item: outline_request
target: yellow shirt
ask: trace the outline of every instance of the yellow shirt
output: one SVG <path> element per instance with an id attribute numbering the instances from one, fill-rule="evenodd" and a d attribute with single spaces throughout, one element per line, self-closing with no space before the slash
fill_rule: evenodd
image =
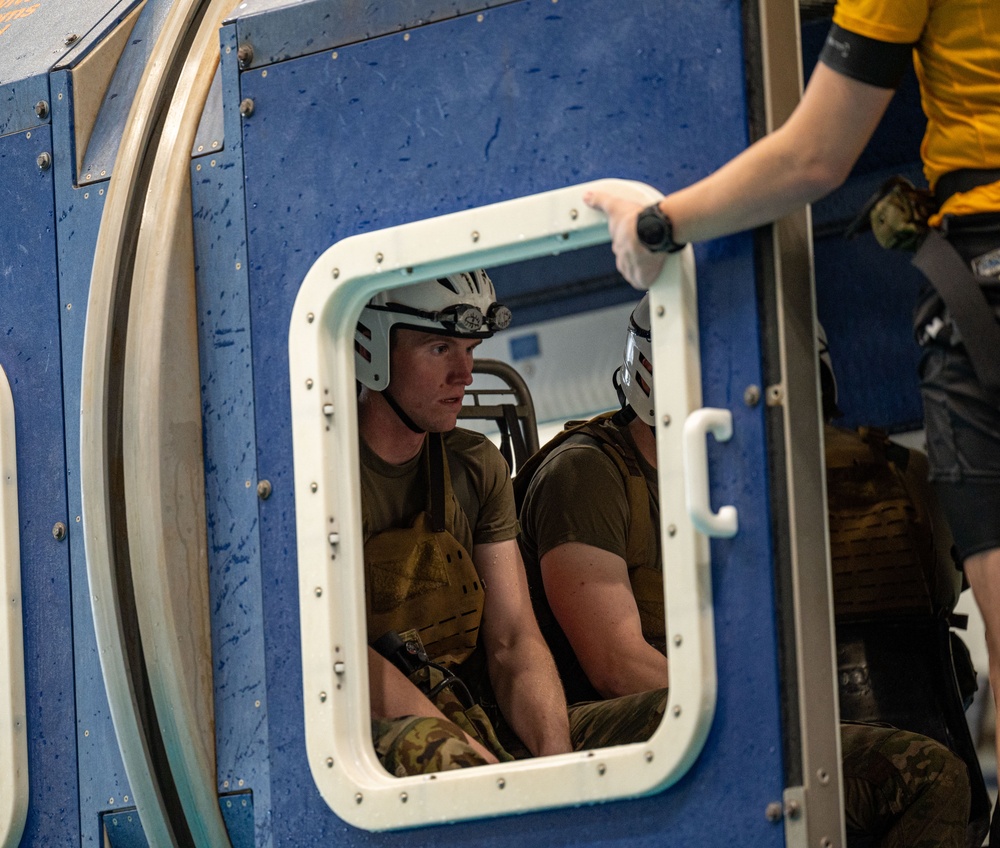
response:
<path id="1" fill-rule="evenodd" d="M 901 44 L 914 44 L 914 64 L 928 125 L 920 148 L 926 177 L 932 189 L 941 175 L 959 169 L 1000 169 L 1000 0 L 838 0 L 833 21 L 843 29 L 880 41 Z M 949 197 L 940 213 L 960 215 L 1000 210 L 1000 181 Z M 939 223 L 940 214 L 930 223 Z"/>

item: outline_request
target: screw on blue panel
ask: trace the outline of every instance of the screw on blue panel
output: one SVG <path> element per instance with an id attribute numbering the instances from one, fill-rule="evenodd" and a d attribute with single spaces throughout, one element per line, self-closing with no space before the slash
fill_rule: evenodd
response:
<path id="1" fill-rule="evenodd" d="M 220 796 L 219 801 L 224 820 L 231 842 L 232 848 L 254 848 L 254 820 L 252 792 L 242 792 Z"/>
<path id="2" fill-rule="evenodd" d="M 540 354 L 540 345 L 538 333 L 533 333 L 509 339 L 510 352 L 512 360 L 516 362 L 520 360 L 536 357 Z"/>
<path id="3" fill-rule="evenodd" d="M 144 834 L 137 810 L 133 808 L 101 814 L 103 834 L 107 844 L 114 848 L 149 848 L 149 844 Z"/>

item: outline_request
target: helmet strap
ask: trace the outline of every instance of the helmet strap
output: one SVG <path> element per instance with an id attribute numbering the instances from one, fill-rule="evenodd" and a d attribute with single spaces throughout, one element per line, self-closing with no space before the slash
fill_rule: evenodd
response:
<path id="1" fill-rule="evenodd" d="M 618 398 L 619 403 L 623 410 L 628 407 L 628 402 L 623 388 L 620 381 L 620 376 L 622 368 L 621 366 L 613 372 L 612 382 Z"/>
<path id="2" fill-rule="evenodd" d="M 407 415 L 394 398 L 387 387 L 381 393 L 383 397 L 391 408 L 402 422 L 406 426 L 415 433 L 420 434 L 427 433 L 424 429 L 415 424 L 411 418 Z"/>

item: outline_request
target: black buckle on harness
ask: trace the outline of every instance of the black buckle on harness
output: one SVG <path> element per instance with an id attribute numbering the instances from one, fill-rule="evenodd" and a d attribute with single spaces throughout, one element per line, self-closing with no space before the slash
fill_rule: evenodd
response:
<path id="1" fill-rule="evenodd" d="M 396 631 L 388 631 L 371 643 L 371 647 L 400 670 L 408 678 L 425 668 L 433 668 L 442 674 L 442 680 L 433 687 L 428 684 L 418 685 L 422 692 L 431 700 L 446 687 L 450 687 L 466 709 L 471 708 L 475 702 L 466 684 L 449 669 L 429 658 L 418 638 L 404 640 Z"/>

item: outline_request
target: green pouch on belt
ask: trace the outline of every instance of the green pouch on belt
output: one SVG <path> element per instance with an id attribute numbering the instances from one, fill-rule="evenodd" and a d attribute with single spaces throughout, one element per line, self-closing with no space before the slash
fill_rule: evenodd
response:
<path id="1" fill-rule="evenodd" d="M 864 206 L 844 234 L 848 237 L 852 237 L 870 228 L 880 245 L 885 248 L 913 252 L 917 250 L 928 230 L 927 220 L 934 213 L 936 206 L 933 195 L 929 190 L 916 188 L 909 180 L 900 176 L 895 176 L 886 181 Z"/>

